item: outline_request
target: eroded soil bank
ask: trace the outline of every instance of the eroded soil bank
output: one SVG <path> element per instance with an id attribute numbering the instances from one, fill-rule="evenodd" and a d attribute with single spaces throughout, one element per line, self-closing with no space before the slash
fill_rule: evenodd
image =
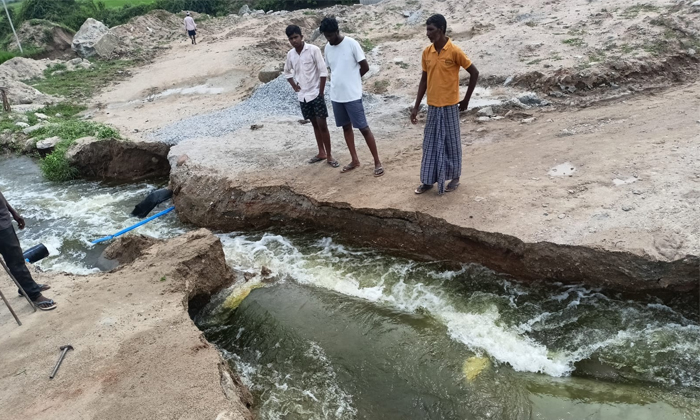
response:
<path id="1" fill-rule="evenodd" d="M 85 276 L 56 273 L 35 273 L 36 280 L 51 285 L 50 295 L 59 302 L 59 307 L 51 314 L 34 313 L 7 283 L 3 282 L 2 289 L 25 325 L 17 326 L 8 312 L 0 320 L 0 359 L 2 366 L 0 404 L 3 408 L 0 418 L 105 419 L 170 418 L 250 419 L 250 396 L 215 348 L 206 341 L 187 314 L 188 302 L 216 292 L 234 281 L 234 275 L 225 262 L 220 240 L 206 230 L 197 230 L 167 241 L 131 237 L 108 248 L 110 257 L 128 263 L 108 272 Z M 48 380 L 59 353 L 59 346 L 70 344 L 76 349 L 68 353 L 56 377 Z"/>

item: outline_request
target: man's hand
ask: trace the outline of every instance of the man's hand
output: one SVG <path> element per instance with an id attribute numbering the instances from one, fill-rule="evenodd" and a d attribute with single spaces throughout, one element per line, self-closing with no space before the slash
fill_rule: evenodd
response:
<path id="1" fill-rule="evenodd" d="M 294 83 L 293 88 L 295 92 L 300 92 L 301 88 L 298 83 Z"/>
<path id="2" fill-rule="evenodd" d="M 20 230 L 23 230 L 25 227 L 25 222 L 23 218 L 17 213 L 16 213 L 12 215 L 14 219 L 17 223 Z"/>
<path id="3" fill-rule="evenodd" d="M 413 124 L 417 124 L 417 115 L 419 111 L 418 107 L 414 107 L 411 113 L 410 118 L 410 119 Z"/>
<path id="4" fill-rule="evenodd" d="M 461 100 L 459 104 L 459 111 L 462 112 L 466 111 L 468 109 L 469 101 L 467 100 Z"/>

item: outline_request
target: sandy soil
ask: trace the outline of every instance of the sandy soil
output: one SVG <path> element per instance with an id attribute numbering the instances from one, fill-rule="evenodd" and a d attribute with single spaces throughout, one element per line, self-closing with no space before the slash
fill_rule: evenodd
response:
<path id="1" fill-rule="evenodd" d="M 36 280 L 53 286 L 46 294 L 59 302 L 59 308 L 50 313 L 33 313 L 25 301 L 19 297 L 4 273 L 0 287 L 24 324 L 18 327 L 4 305 L 0 308 L 0 363 L 3 367 L 0 377 L 0 419 L 50 418 L 55 419 L 247 419 L 250 415 L 239 394 L 246 392 L 235 385 L 227 368 L 216 349 L 207 342 L 186 313 L 188 298 L 203 293 L 211 293 L 233 281 L 233 274 L 226 265 L 220 241 L 205 229 L 148 247 L 135 262 L 110 272 L 86 276 L 75 276 L 64 274 L 36 274 Z M 76 349 L 69 352 L 55 378 L 50 381 L 49 376 L 59 355 L 59 346 L 70 344 Z M 131 248 L 134 257 L 141 253 Z"/>

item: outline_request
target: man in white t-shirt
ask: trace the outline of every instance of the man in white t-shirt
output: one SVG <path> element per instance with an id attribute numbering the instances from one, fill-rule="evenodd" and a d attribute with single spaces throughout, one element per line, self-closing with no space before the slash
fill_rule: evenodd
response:
<path id="1" fill-rule="evenodd" d="M 357 41 L 351 38 L 340 34 L 338 24 L 335 18 L 327 17 L 321 22 L 320 31 L 328 41 L 325 50 L 326 61 L 331 71 L 331 90 L 330 95 L 337 127 L 343 127 L 344 136 L 353 161 L 340 171 L 344 173 L 360 167 L 360 162 L 355 149 L 353 127 L 359 129 L 365 139 L 374 159 L 374 177 L 382 176 L 385 172 L 378 155 L 375 139 L 367 123 L 362 102 L 362 76 L 369 71 L 369 66 L 361 47 Z"/>
<path id="2" fill-rule="evenodd" d="M 192 42 L 192 44 L 196 45 L 196 24 L 191 16 L 190 12 L 186 12 L 186 16 L 184 20 L 185 30 L 186 32 L 189 36 Z"/>

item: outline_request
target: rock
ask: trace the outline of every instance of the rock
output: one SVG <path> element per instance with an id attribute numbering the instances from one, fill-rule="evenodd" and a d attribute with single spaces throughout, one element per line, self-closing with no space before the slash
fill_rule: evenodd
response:
<path id="1" fill-rule="evenodd" d="M 250 126 L 251 131 L 252 130 L 256 130 L 260 129 L 264 127 L 262 124 L 254 124 Z"/>
<path id="2" fill-rule="evenodd" d="M 478 115 L 483 115 L 489 117 L 493 116 L 494 114 L 492 107 L 484 107 L 480 109 L 477 112 Z"/>
<path id="3" fill-rule="evenodd" d="M 700 0 L 696 1 L 692 3 L 691 2 L 691 7 L 698 9 L 700 9 Z"/>
<path id="4" fill-rule="evenodd" d="M 260 71 L 258 75 L 259 80 L 264 83 L 270 82 L 278 77 L 282 73 L 283 69 L 283 63 L 270 63 L 264 67 Z"/>
<path id="5" fill-rule="evenodd" d="M 47 125 L 44 123 L 38 123 L 38 124 L 23 129 L 22 132 L 27 135 L 32 133 L 40 129 L 45 127 Z"/>
<path id="6" fill-rule="evenodd" d="M 487 116 L 481 116 L 483 117 L 478 117 L 477 120 L 479 122 L 487 122 L 491 120 L 491 118 Z"/>
<path id="7" fill-rule="evenodd" d="M 37 118 L 43 120 L 47 120 L 49 117 L 46 115 L 42 113 L 38 113 L 38 112 L 34 114 Z"/>
<path id="8" fill-rule="evenodd" d="M 513 76 L 509 76 L 509 78 L 508 76 L 504 82 L 503 86 L 508 86 L 511 82 L 512 84 L 512 82 L 514 78 Z"/>
<path id="9" fill-rule="evenodd" d="M 72 46 L 73 51 L 85 58 L 97 55 L 103 58 L 108 58 L 114 51 L 117 48 L 118 40 L 116 36 L 110 32 L 108 28 L 103 23 L 92 18 L 88 18 L 83 24 L 80 29 L 75 35 L 73 39 Z"/>
<path id="10" fill-rule="evenodd" d="M 566 214 L 562 214 L 564 213 L 558 215 L 559 220 L 560 219 L 562 219 L 566 218 Z"/>
<path id="11" fill-rule="evenodd" d="M 688 49 L 688 54 L 692 56 L 694 56 L 696 54 L 696 50 L 691 48 Z"/>
<path id="12" fill-rule="evenodd" d="M 240 8 L 238 13 L 239 15 L 243 15 L 251 13 L 251 11 L 250 7 L 246 4 Z"/>
<path id="13" fill-rule="evenodd" d="M 189 158 L 189 156 L 185 154 L 184 154 L 180 156 L 179 157 L 176 163 L 176 166 L 179 167 L 185 164 Z"/>
<path id="14" fill-rule="evenodd" d="M 113 139 L 100 140 L 94 137 L 86 137 L 77 140 L 68 150 L 65 156 L 69 163 L 78 170 L 82 177 L 126 181 L 134 181 L 148 178 L 168 176 L 171 168 L 167 158 L 170 146 L 163 143 L 149 142 L 136 142 Z"/>
<path id="15" fill-rule="evenodd" d="M 83 61 L 83 59 L 79 57 L 73 59 L 68 62 L 71 65 L 76 66 L 82 63 Z"/>
<path id="16" fill-rule="evenodd" d="M 627 212 L 633 210 L 633 207 L 628 205 L 623 205 L 622 208 L 623 211 Z"/>
<path id="17" fill-rule="evenodd" d="M 521 120 L 521 123 L 526 124 L 528 124 L 534 121 L 535 119 L 535 117 L 529 117 L 531 118 L 526 118 Z"/>
<path id="18" fill-rule="evenodd" d="M 528 105 L 539 105 L 542 101 L 538 98 L 536 94 L 532 92 L 528 92 L 518 97 L 518 100 L 522 103 Z"/>
<path id="19" fill-rule="evenodd" d="M 29 124 L 25 122 L 19 121 L 20 122 L 15 122 L 15 125 L 22 128 L 26 128 L 29 127 Z"/>
<path id="20" fill-rule="evenodd" d="M 53 149 L 62 139 L 57 136 L 53 136 L 55 137 L 50 137 L 40 141 L 36 143 L 36 148 L 39 150 L 44 150 Z"/>
<path id="21" fill-rule="evenodd" d="M 31 139 L 24 140 L 24 144 L 22 147 L 22 152 L 28 154 L 33 152 L 36 148 L 36 142 L 35 140 L 30 138 Z"/>
<path id="22" fill-rule="evenodd" d="M 411 16 L 411 12 L 407 11 L 405 11 L 404 10 L 403 15 L 405 18 L 409 18 Z"/>
<path id="23" fill-rule="evenodd" d="M 319 28 L 315 28 L 310 37 L 310 42 L 313 42 L 320 37 L 321 33 Z"/>

